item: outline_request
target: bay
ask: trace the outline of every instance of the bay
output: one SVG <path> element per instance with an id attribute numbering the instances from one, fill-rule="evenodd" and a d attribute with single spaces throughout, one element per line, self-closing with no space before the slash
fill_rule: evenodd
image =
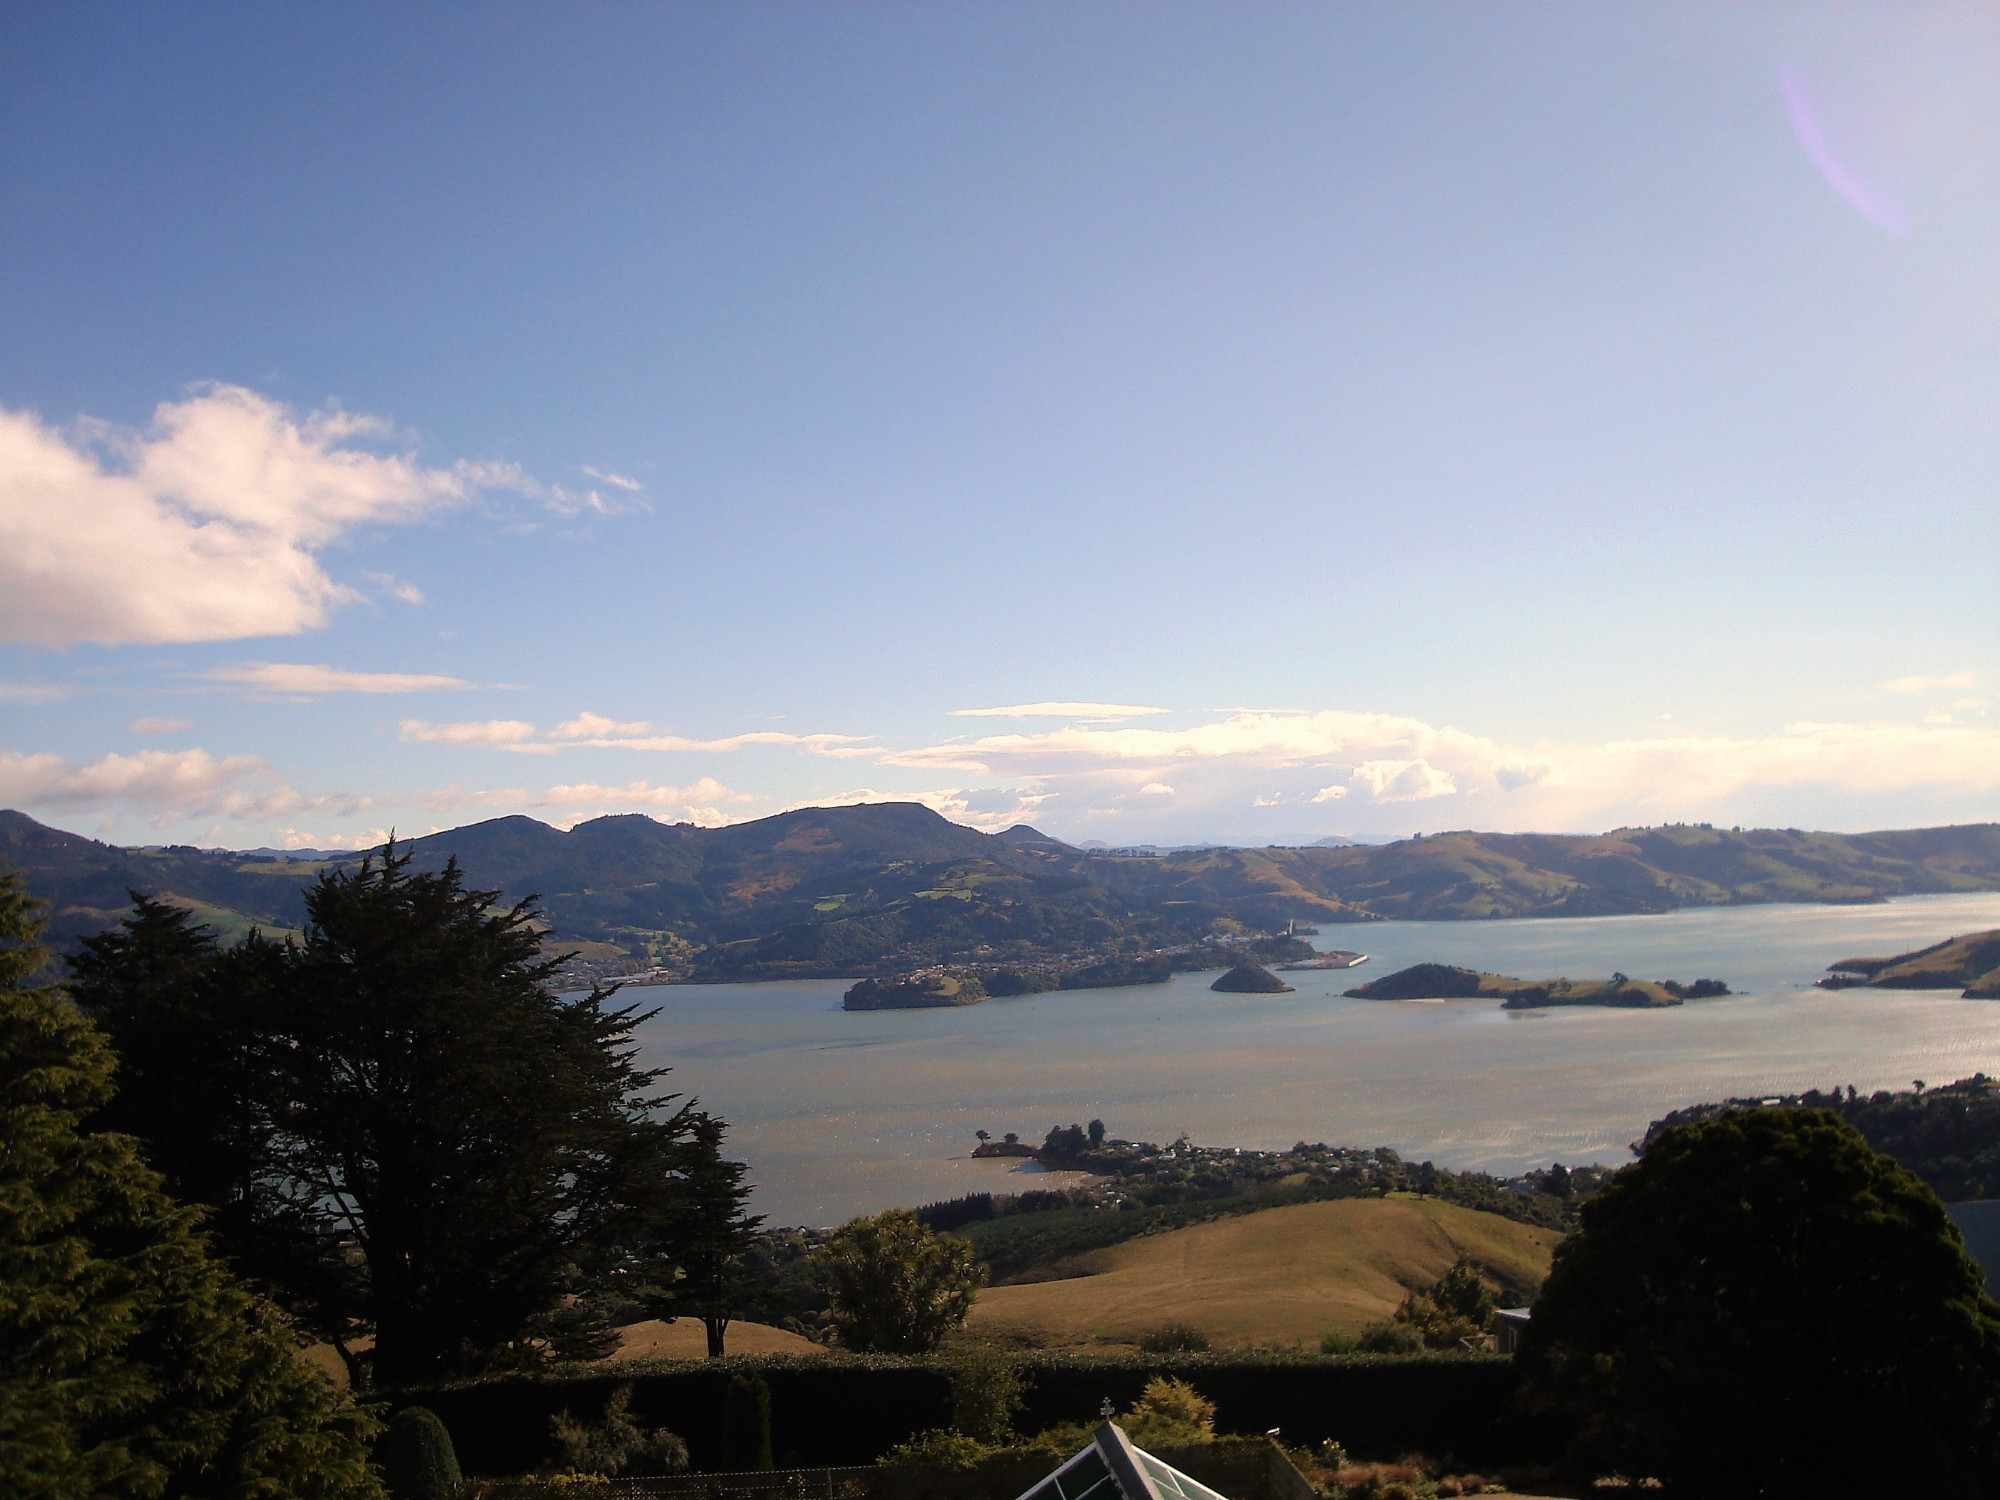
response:
<path id="1" fill-rule="evenodd" d="M 1102 1118 L 1115 1136 L 1270 1149 L 1304 1140 L 1392 1149 L 1445 1166 L 1514 1172 L 1553 1161 L 1620 1163 L 1648 1122 L 1676 1106 L 1719 1097 L 1851 1085 L 1867 1091 L 2000 1071 L 2000 1003 L 1959 1000 L 1955 992 L 1821 991 L 1810 986 L 1833 960 L 1859 953 L 1893 953 L 2000 924 L 2000 893 L 1914 897 L 1872 907 L 1746 906 L 1633 917 L 1326 926 L 1315 946 L 1365 949 L 1371 961 L 1357 970 L 1286 973 L 1297 992 L 1270 997 L 1212 993 L 1213 973 L 1177 975 L 1170 984 L 1037 995 L 945 1010 L 843 1013 L 844 980 L 653 988 L 625 994 L 660 1012 L 636 1034 L 644 1062 L 673 1067 L 668 1083 L 729 1121 L 729 1154 L 750 1163 L 755 1209 L 776 1224 L 833 1224 L 864 1212 L 984 1190 L 1015 1191 L 1052 1180 L 1014 1162 L 970 1159 L 976 1129 L 1038 1141 L 1051 1126 Z M 1340 990 L 1422 960 L 1457 964 L 1527 977 L 1724 978 L 1734 995 L 1651 1012 L 1584 1007 L 1509 1013 L 1491 1001 L 1377 1002 L 1342 999 Z"/>

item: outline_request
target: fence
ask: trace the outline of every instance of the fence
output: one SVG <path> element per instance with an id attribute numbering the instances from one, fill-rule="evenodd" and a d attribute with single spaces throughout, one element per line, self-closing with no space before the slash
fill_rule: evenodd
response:
<path id="1" fill-rule="evenodd" d="M 884 1470 L 880 1465 L 752 1472 L 697 1474 L 625 1479 L 559 1478 L 472 1482 L 463 1489 L 464 1500 L 874 1500 L 882 1494 Z"/>

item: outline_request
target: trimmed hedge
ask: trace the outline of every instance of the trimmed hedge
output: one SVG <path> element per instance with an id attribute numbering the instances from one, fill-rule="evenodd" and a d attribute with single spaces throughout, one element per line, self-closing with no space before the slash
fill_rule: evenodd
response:
<path id="1" fill-rule="evenodd" d="M 1030 1384 L 1018 1429 L 1029 1434 L 1062 1421 L 1097 1421 L 1104 1399 L 1126 1410 L 1156 1373 L 1186 1379 L 1217 1404 L 1218 1432 L 1255 1434 L 1281 1427 L 1287 1443 L 1309 1445 L 1331 1436 L 1359 1456 L 1386 1458 L 1416 1450 L 1480 1466 L 1552 1460 L 1561 1453 L 1566 1435 L 1558 1426 L 1516 1412 L 1512 1360 L 1481 1355 L 1335 1356 L 1217 1354 L 1104 1356 L 1025 1355 L 1017 1363 Z M 549 1459 L 551 1418 L 564 1409 L 594 1422 L 618 1385 L 632 1385 L 631 1414 L 642 1426 L 666 1425 L 686 1440 L 695 1471 L 722 1470 L 725 1394 L 732 1375 L 761 1373 L 771 1392 L 774 1454 L 779 1467 L 864 1465 L 920 1432 L 950 1425 L 951 1413 L 948 1358 L 830 1355 L 822 1357 L 741 1357 L 695 1362 L 648 1361 L 502 1377 L 400 1395 L 399 1403 L 427 1405 L 447 1423 L 465 1472 L 490 1476 L 532 1472 Z"/>

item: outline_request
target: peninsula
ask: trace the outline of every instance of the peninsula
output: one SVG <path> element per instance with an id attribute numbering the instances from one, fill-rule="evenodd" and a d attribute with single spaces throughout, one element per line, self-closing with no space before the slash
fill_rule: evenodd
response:
<path id="1" fill-rule="evenodd" d="M 1685 1000 L 1724 996 L 1730 992 L 1723 980 L 1701 979 L 1686 983 L 1671 980 L 1639 981 L 1617 972 L 1607 980 L 1574 981 L 1566 978 L 1528 981 L 1505 975 L 1434 963 L 1414 965 L 1345 992 L 1346 997 L 1375 1000 L 1499 998 L 1507 1009 L 1587 1005 L 1627 1008 L 1658 1008 L 1679 1005 Z"/>
<path id="2" fill-rule="evenodd" d="M 2000 928 L 1958 937 L 1898 956 L 1844 958 L 1829 966 L 1829 974 L 1817 983 L 1824 988 L 1871 987 L 1889 989 L 1960 989 L 1963 999 L 2000 999 Z"/>

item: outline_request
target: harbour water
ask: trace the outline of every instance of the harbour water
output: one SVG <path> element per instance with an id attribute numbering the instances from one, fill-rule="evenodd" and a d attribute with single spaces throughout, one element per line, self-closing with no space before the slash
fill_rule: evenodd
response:
<path id="1" fill-rule="evenodd" d="M 1115 1136 L 1266 1148 L 1306 1141 L 1394 1148 L 1409 1158 L 1507 1173 L 1551 1162 L 1619 1162 L 1650 1120 L 1677 1106 L 1719 1097 L 1851 1084 L 1865 1091 L 2000 1071 L 2000 1003 L 1959 1000 L 1956 992 L 1822 991 L 1810 987 L 1831 961 L 1854 954 L 1903 952 L 1959 933 L 2000 927 L 2000 894 L 1918 897 L 1868 907 L 1755 906 L 1593 919 L 1326 926 L 1316 946 L 1360 948 L 1372 957 L 1358 970 L 1288 972 L 1295 994 L 1216 995 L 1209 974 L 1178 975 L 1170 984 L 1044 994 L 943 1010 L 843 1013 L 844 980 L 657 988 L 627 992 L 660 1012 L 638 1033 L 645 1061 L 674 1068 L 668 1082 L 730 1121 L 730 1154 L 750 1162 L 756 1208 L 774 1223 L 833 1224 L 861 1212 L 981 1190 L 1017 1191 L 1035 1181 L 1015 1163 L 969 1159 L 977 1128 L 1038 1141 L 1050 1126 L 1101 1117 Z M 1734 995 L 1652 1012 L 1583 1007 L 1510 1013 L 1491 1001 L 1375 1002 L 1342 999 L 1339 991 L 1420 960 L 1459 964 L 1526 977 L 1724 978 Z"/>

